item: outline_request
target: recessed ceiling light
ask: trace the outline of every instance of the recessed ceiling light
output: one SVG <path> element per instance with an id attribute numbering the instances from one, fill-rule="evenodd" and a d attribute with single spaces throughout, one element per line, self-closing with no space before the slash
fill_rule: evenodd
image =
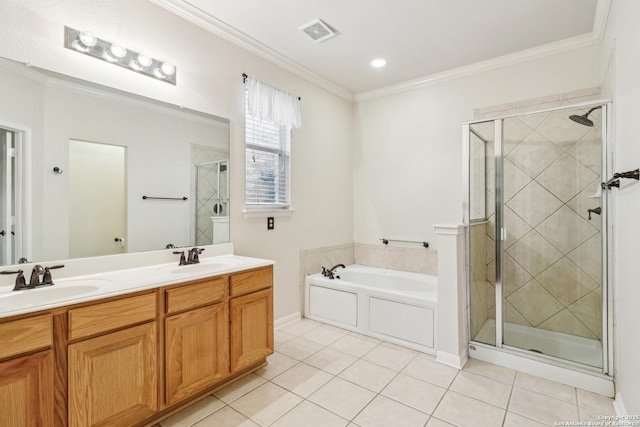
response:
<path id="1" fill-rule="evenodd" d="M 370 65 L 375 68 L 380 68 L 386 65 L 386 60 L 381 58 L 377 58 L 379 59 L 375 59 L 370 62 Z"/>

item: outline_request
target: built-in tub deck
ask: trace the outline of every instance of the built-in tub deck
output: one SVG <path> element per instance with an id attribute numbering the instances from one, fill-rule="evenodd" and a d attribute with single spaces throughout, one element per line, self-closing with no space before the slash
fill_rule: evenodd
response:
<path id="1" fill-rule="evenodd" d="M 425 353 L 434 354 L 437 348 L 436 330 L 437 308 L 437 277 L 429 275 L 363 266 L 353 264 L 335 271 L 336 279 L 330 279 L 319 273 L 307 276 L 305 280 L 305 317 L 418 350 Z"/>

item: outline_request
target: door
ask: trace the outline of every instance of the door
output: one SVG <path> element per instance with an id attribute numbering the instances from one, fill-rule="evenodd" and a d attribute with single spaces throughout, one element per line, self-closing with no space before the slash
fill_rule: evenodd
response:
<path id="1" fill-rule="evenodd" d="M 126 147 L 73 140 L 69 140 L 69 249 L 71 258 L 116 254 L 126 252 Z"/>
<path id="2" fill-rule="evenodd" d="M 230 299 L 231 369 L 233 373 L 249 366 L 273 353 L 273 323 L 272 300 L 272 289 L 268 289 Z"/>
<path id="3" fill-rule="evenodd" d="M 166 340 L 165 355 L 166 405 L 171 405 L 215 383 L 227 375 L 229 370 L 228 345 L 228 312 L 227 305 L 223 303 L 213 305 L 165 318 L 165 334 Z"/>
<path id="4" fill-rule="evenodd" d="M 68 379 L 69 427 L 83 427 L 101 425 L 129 427 L 153 415 L 158 409 L 157 331 L 155 323 L 147 323 L 120 331 L 82 341 L 68 346 L 69 377 Z"/>

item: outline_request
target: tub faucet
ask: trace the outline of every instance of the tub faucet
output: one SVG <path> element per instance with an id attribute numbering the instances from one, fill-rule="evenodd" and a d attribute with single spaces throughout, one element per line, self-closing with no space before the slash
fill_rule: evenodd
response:
<path id="1" fill-rule="evenodd" d="M 344 264 L 338 264 L 329 269 L 324 268 L 326 267 L 322 267 L 322 275 L 329 278 L 329 279 L 340 278 L 339 276 L 335 276 L 334 274 L 334 270 L 339 267 L 346 268 Z"/>

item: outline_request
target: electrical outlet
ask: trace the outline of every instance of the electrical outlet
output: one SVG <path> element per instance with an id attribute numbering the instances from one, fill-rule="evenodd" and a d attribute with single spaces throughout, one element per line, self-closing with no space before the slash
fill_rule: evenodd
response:
<path id="1" fill-rule="evenodd" d="M 274 228 L 274 217 L 268 217 L 267 220 L 267 229 L 269 230 L 273 230 Z"/>

